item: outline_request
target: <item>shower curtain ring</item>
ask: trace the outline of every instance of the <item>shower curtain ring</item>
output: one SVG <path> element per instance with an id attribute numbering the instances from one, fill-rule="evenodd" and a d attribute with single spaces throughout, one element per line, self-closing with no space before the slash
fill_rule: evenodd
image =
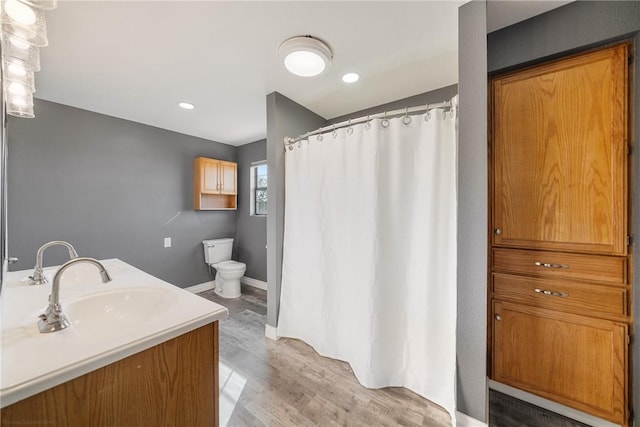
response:
<path id="1" fill-rule="evenodd" d="M 410 125 L 411 121 L 411 117 L 408 114 L 408 107 L 406 107 L 405 110 L 405 115 L 403 118 L 403 124 L 407 126 Z"/>
<path id="2" fill-rule="evenodd" d="M 333 126 L 332 137 L 335 139 L 337 137 L 337 133 L 335 127 L 335 123 Z"/>
<path id="3" fill-rule="evenodd" d="M 353 129 L 351 125 L 351 120 L 349 120 L 348 123 L 347 134 L 349 135 L 353 134 Z"/>
<path id="4" fill-rule="evenodd" d="M 427 109 L 424 120 L 427 121 L 429 121 L 431 117 L 430 111 L 428 107 L 430 106 L 427 103 Z"/>
<path id="5" fill-rule="evenodd" d="M 389 120 L 387 118 L 387 113 L 385 110 L 384 115 L 384 117 L 381 123 L 381 124 L 383 128 L 387 128 L 389 125 Z"/>
<path id="6" fill-rule="evenodd" d="M 369 130 L 371 128 L 370 117 L 368 114 L 367 117 L 365 126 L 365 130 Z"/>

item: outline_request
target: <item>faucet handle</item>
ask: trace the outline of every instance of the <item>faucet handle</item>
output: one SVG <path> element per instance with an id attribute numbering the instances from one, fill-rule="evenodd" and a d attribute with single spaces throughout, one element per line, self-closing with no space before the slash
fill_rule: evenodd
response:
<path id="1" fill-rule="evenodd" d="M 42 285 L 48 283 L 48 282 L 46 278 L 43 273 L 42 269 L 36 266 L 34 272 L 31 276 L 27 277 L 30 279 L 29 282 L 30 285 Z"/>

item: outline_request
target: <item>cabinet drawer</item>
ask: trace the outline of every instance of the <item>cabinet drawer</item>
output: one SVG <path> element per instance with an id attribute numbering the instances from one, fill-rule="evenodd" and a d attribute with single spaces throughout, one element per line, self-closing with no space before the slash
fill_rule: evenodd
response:
<path id="1" fill-rule="evenodd" d="M 555 281 L 496 273 L 492 277 L 494 298 L 508 300 L 538 307 L 573 312 L 578 314 L 591 313 L 600 313 L 610 315 L 623 316 L 627 315 L 627 292 L 625 288 L 573 282 Z"/>
<path id="2" fill-rule="evenodd" d="M 627 278 L 627 264 L 626 257 L 577 254 L 560 252 L 538 251 L 513 249 L 493 248 L 493 270 L 497 272 L 510 272 L 557 279 L 558 278 L 574 279 L 601 282 L 613 284 L 626 284 Z"/>

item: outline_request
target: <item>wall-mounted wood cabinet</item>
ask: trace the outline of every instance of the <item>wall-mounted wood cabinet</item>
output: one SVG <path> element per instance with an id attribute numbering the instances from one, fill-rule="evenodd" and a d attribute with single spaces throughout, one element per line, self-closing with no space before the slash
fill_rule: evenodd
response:
<path id="1" fill-rule="evenodd" d="M 237 208 L 237 163 L 214 159 L 199 157 L 194 160 L 194 206 L 195 210 L 232 210 Z"/>
<path id="2" fill-rule="evenodd" d="M 629 217 L 628 138 L 628 44 L 619 44 L 494 77 L 492 81 L 490 208 L 491 249 L 489 348 L 492 379 L 625 426 L 629 424 L 629 343 L 632 327 L 630 250 L 628 244 Z"/>

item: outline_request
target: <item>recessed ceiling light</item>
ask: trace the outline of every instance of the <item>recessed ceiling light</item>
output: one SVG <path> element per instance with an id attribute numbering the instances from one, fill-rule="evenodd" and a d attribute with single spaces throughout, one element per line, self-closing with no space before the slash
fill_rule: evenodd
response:
<path id="1" fill-rule="evenodd" d="M 289 39 L 282 43 L 279 48 L 279 52 L 284 58 L 284 63 L 287 70 L 296 75 L 304 77 L 312 77 L 320 74 L 330 65 L 332 57 L 332 53 L 329 47 L 325 43 L 318 39 L 308 35 L 306 36 L 297 36 Z"/>
<path id="2" fill-rule="evenodd" d="M 187 102 L 178 102 L 178 106 L 182 108 L 187 110 L 191 110 L 195 108 L 196 107 L 192 104 Z"/>
<path id="3" fill-rule="evenodd" d="M 359 80 L 359 75 L 356 73 L 351 72 L 343 75 L 342 78 L 343 82 L 348 83 L 353 83 Z"/>

